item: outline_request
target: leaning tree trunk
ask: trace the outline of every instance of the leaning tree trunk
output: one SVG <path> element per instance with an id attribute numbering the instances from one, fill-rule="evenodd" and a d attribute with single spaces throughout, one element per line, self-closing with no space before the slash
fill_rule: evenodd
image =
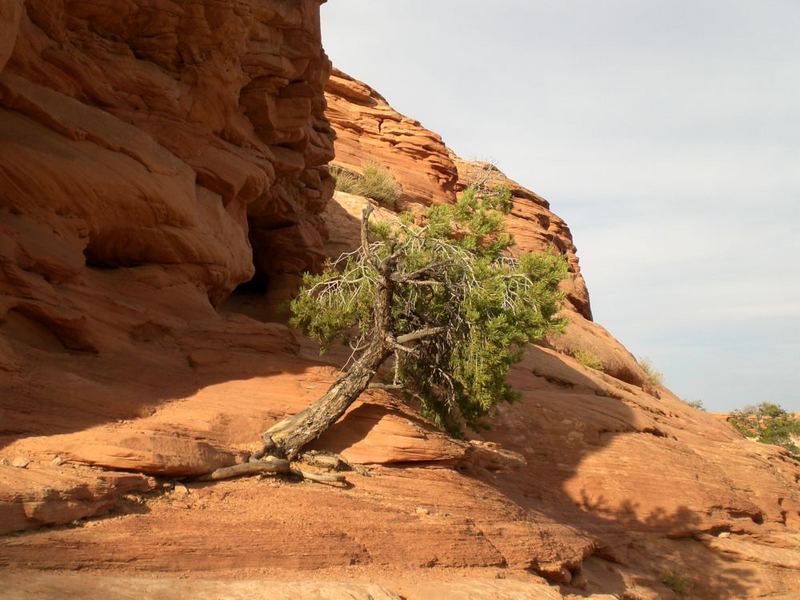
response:
<path id="1" fill-rule="evenodd" d="M 265 445 L 262 453 L 292 459 L 297 455 L 302 447 L 316 439 L 343 415 L 349 407 L 369 385 L 378 368 L 391 354 L 391 347 L 382 337 L 375 340 L 352 365 L 328 390 L 324 395 L 306 409 L 274 425 L 263 434 Z"/>
<path id="2" fill-rule="evenodd" d="M 265 445 L 260 455 L 271 455 L 292 460 L 305 445 L 316 439 L 343 415 L 352 403 L 366 390 L 379 367 L 391 354 L 396 343 L 392 337 L 393 322 L 391 308 L 394 289 L 392 278 L 396 259 L 392 256 L 379 262 L 370 249 L 368 237 L 368 221 L 373 209 L 369 204 L 363 209 L 361 225 L 361 249 L 365 256 L 377 269 L 382 277 L 375 297 L 373 340 L 359 357 L 349 368 L 328 390 L 323 396 L 303 411 L 274 425 L 263 434 Z"/>

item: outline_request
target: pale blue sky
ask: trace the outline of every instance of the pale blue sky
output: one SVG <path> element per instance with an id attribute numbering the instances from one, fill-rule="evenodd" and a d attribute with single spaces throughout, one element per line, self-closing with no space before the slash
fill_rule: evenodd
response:
<path id="1" fill-rule="evenodd" d="M 438 132 L 461 157 L 491 160 L 513 178 L 550 200 L 553 210 L 570 224 L 592 300 L 595 317 L 638 356 L 648 356 L 664 372 L 666 384 L 681 397 L 702 400 L 710 410 L 727 410 L 767 400 L 800 411 L 800 32 L 800 0 L 415 0 L 332 0 L 323 7 L 323 35 L 327 52 L 338 67 L 378 89 L 395 108 Z"/>

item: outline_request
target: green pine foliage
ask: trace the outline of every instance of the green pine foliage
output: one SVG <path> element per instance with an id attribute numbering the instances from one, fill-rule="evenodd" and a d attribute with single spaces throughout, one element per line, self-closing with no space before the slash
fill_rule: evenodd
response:
<path id="1" fill-rule="evenodd" d="M 797 440 L 800 439 L 800 419 L 776 404 L 766 402 L 754 407 L 750 406 L 735 412 L 728 418 L 728 422 L 743 436 L 754 439 L 762 443 L 775 445 L 785 448 L 796 459 L 800 460 L 800 448 L 797 444 Z"/>
<path id="2" fill-rule="evenodd" d="M 393 270 L 391 333 L 395 338 L 431 327 L 442 333 L 417 341 L 409 350 L 395 354 L 394 383 L 419 402 L 424 413 L 445 430 L 458 434 L 464 424 L 474 429 L 485 426 L 484 419 L 499 402 L 514 400 L 516 395 L 506 382 L 507 371 L 520 359 L 525 345 L 565 326 L 565 320 L 558 315 L 564 296 L 558 286 L 567 273 L 567 262 L 557 254 L 523 254 L 513 259 L 510 252 L 514 239 L 505 231 L 503 217 L 511 209 L 511 192 L 501 187 L 489 193 L 479 193 L 474 189 L 465 190 L 456 204 L 431 206 L 422 220 L 407 213 L 395 224 L 381 223 L 371 224 L 368 246 L 344 255 L 326 267 L 322 273 L 305 275 L 302 291 L 292 303 L 293 323 L 319 341 L 323 350 L 334 341 L 349 342 L 355 353 L 369 342 L 377 328 L 373 311 L 381 283 L 377 264 L 388 258 Z"/>

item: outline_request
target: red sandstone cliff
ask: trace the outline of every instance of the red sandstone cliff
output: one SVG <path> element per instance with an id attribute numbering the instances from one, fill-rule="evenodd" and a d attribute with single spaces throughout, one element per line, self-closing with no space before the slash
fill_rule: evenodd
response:
<path id="1" fill-rule="evenodd" d="M 132 572 L 158 572 L 166 583 L 147 583 L 158 597 L 210 597 L 233 583 L 172 580 L 168 577 L 267 578 L 274 598 L 315 594 L 322 588 L 333 597 L 430 597 L 557 598 L 575 593 L 631 598 L 673 597 L 661 580 L 670 571 L 689 578 L 696 598 L 790 597 L 800 586 L 798 465 L 778 449 L 742 440 L 725 423 L 685 405 L 664 389 L 657 398 L 643 390 L 644 374 L 624 347 L 593 320 L 570 230 L 544 200 L 492 170 L 491 179 L 511 185 L 515 204 L 508 225 L 523 248 L 563 252 L 570 264 L 568 335 L 531 349 L 511 375 L 522 401 L 501 408 L 492 431 L 467 443 L 446 439 L 389 394 L 370 392 L 318 444 L 371 467 L 371 473 L 348 475 L 355 487 L 347 491 L 268 480 L 178 485 L 166 481 L 245 459 L 264 425 L 302 408 L 330 384 L 343 357 L 335 353 L 321 361 L 315 347 L 279 323 L 250 318 L 274 316 L 274 298 L 290 289 L 298 273 L 355 241 L 362 198 L 333 193 L 327 169 L 335 130 L 336 163 L 358 169 L 367 159 L 384 163 L 401 183 L 408 206 L 450 201 L 481 166 L 455 158 L 437 135 L 392 109 L 373 89 L 337 72 L 324 87 L 330 66 L 320 46 L 317 0 L 75 1 L 0 0 L 0 518 L 2 532 L 35 529 L 26 535 L 0 537 L 0 580 L 8 591 L 56 597 L 65 590 L 92 596 L 92 589 L 142 589 Z M 23 570 L 88 568 L 103 570 L 103 578 L 51 576 Z M 585 368 L 568 355 L 578 349 L 590 350 L 604 362 L 603 372 Z M 111 511 L 111 517 L 77 527 L 35 528 Z M 259 582 L 241 582 L 242 593 L 259 597 Z"/>

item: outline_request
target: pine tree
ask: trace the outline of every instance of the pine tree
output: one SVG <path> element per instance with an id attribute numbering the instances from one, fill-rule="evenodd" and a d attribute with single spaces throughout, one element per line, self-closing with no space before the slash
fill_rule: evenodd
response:
<path id="1" fill-rule="evenodd" d="M 455 205 L 434 205 L 420 218 L 404 214 L 398 223 L 370 222 L 372 205 L 363 209 L 360 246 L 327 265 L 322 273 L 305 275 L 301 291 L 292 304 L 292 323 L 320 342 L 323 351 L 334 342 L 347 342 L 354 351 L 341 376 L 320 399 L 303 411 L 276 424 L 263 434 L 265 445 L 260 454 L 292 459 L 340 417 L 367 387 L 393 388 L 417 399 L 424 413 L 446 431 L 457 434 L 465 427 L 480 429 L 496 404 L 516 398 L 505 379 L 510 367 L 519 360 L 526 344 L 564 327 L 565 321 L 557 315 L 563 298 L 558 285 L 568 272 L 565 260 L 557 254 L 521 254 L 515 258 L 509 253 L 514 241 L 504 228 L 504 217 L 511 209 L 511 194 L 506 188 L 481 193 L 469 187 Z M 384 363 L 390 367 L 385 381 L 373 381 Z"/>

